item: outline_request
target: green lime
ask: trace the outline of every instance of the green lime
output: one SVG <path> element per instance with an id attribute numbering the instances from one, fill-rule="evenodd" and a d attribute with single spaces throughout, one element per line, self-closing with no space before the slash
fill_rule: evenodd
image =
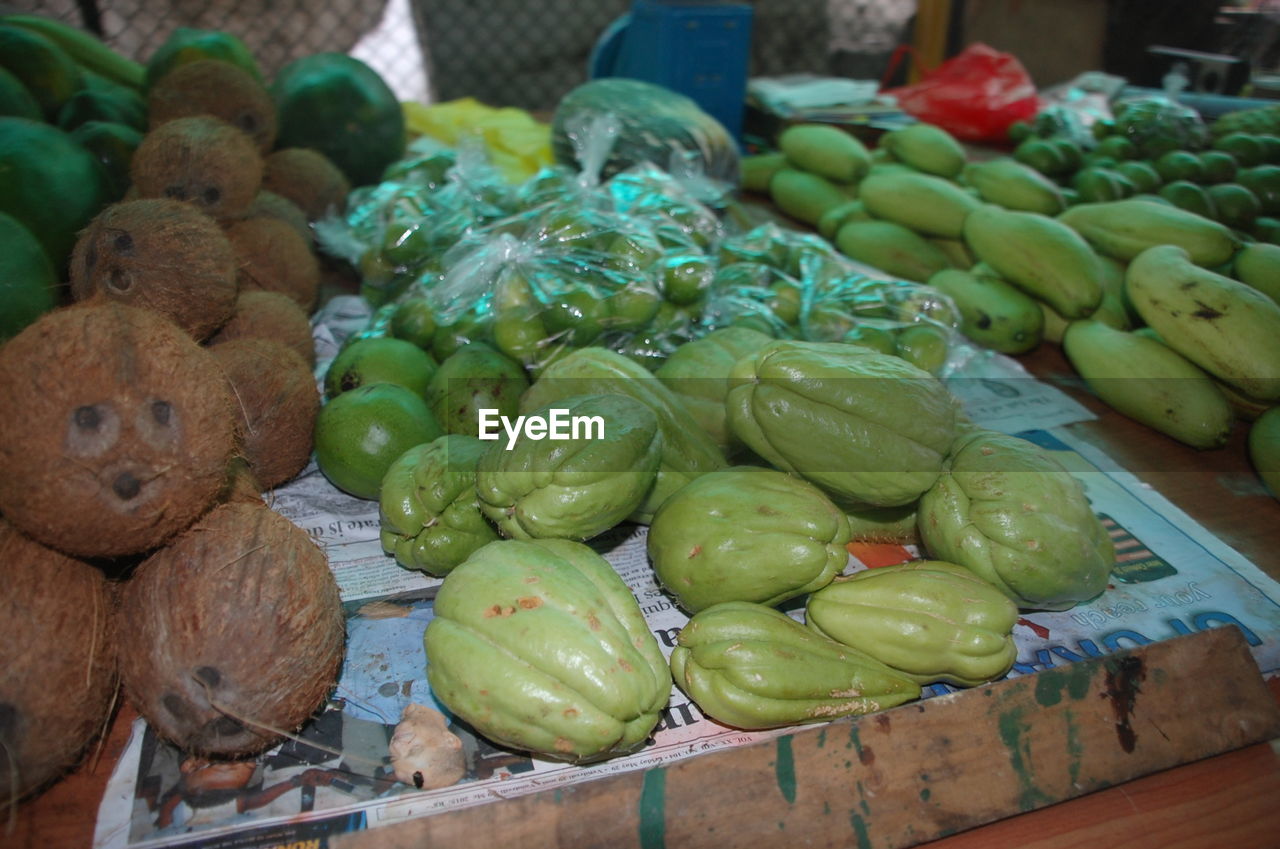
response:
<path id="1" fill-rule="evenodd" d="M 1174 205 L 1180 208 L 1208 218 L 1214 218 L 1214 206 L 1204 187 L 1186 180 L 1181 180 L 1168 183 L 1158 191 L 1159 196 L 1169 201 Z"/>
<path id="2" fill-rule="evenodd" d="M 1280 215 L 1280 165 L 1264 164 L 1241 170 L 1237 176 L 1236 181 L 1254 193 L 1261 205 L 1262 214 L 1269 216 Z"/>
<path id="3" fill-rule="evenodd" d="M 1195 182 L 1202 181 L 1204 174 L 1204 167 L 1199 157 L 1195 154 L 1181 150 L 1173 150 L 1159 156 L 1154 163 L 1154 167 L 1163 180 L 1167 182 L 1182 180 L 1189 180 Z"/>
<path id="4" fill-rule="evenodd" d="M 491 342 L 503 354 L 527 366 L 538 360 L 542 355 L 542 349 L 548 334 L 540 316 L 538 307 L 514 308 L 503 314 L 495 317 L 491 329 Z"/>
<path id="5" fill-rule="evenodd" d="M 1010 142 L 1014 144 L 1018 144 L 1024 141 L 1032 135 L 1032 129 L 1030 123 L 1020 120 L 1010 124 L 1007 130 L 1007 137 Z"/>
<path id="6" fill-rule="evenodd" d="M 607 243 L 606 250 L 607 256 L 603 264 L 607 268 L 623 271 L 642 272 L 648 270 L 663 254 L 656 240 L 650 237 L 618 232 Z"/>
<path id="7" fill-rule="evenodd" d="M 412 342 L 394 337 L 365 337 L 349 343 L 337 354 L 325 374 L 324 383 L 326 395 L 333 398 L 368 384 L 389 383 L 402 386 L 424 398 L 430 380 L 437 370 L 437 364 L 428 353 Z"/>
<path id="8" fill-rule="evenodd" d="M 316 462 L 324 476 L 338 488 L 359 498 L 374 500 L 378 498 L 383 478 L 391 464 L 407 450 L 443 435 L 443 430 L 420 395 L 400 385 L 388 383 L 369 383 L 330 399 L 317 414 L 314 432 L 314 446 Z"/>
<path id="9" fill-rule="evenodd" d="M 665 260 L 662 265 L 662 291 L 668 301 L 680 305 L 693 303 L 703 299 L 714 278 L 717 266 L 710 259 L 698 256 L 676 256 Z"/>
<path id="10" fill-rule="evenodd" d="M 58 297 L 58 278 L 51 263 L 39 243 L 26 227 L 15 218 L 0 212 L 0 305 L 0 343 L 16 334 L 42 314 L 54 308 Z"/>
<path id="11" fill-rule="evenodd" d="M 1131 160 L 1119 163 L 1115 170 L 1130 181 L 1138 192 L 1149 192 L 1154 191 L 1161 185 L 1163 181 L 1158 172 L 1152 164 L 1144 160 Z"/>
<path id="12" fill-rule="evenodd" d="M 895 356 L 899 353 L 896 335 L 892 329 L 864 324 L 857 324 L 845 333 L 841 341 L 866 347 L 883 354 Z"/>
<path id="13" fill-rule="evenodd" d="M 1064 173 L 1071 170 L 1067 159 L 1063 151 L 1047 140 L 1033 137 L 1022 142 L 1015 148 L 1013 155 L 1016 160 L 1046 175 L 1055 175 Z"/>
<path id="14" fill-rule="evenodd" d="M 635 331 L 646 327 L 656 314 L 662 301 L 661 295 L 653 288 L 640 281 L 633 281 L 628 285 L 613 292 L 606 300 L 609 327 L 614 330 Z"/>
<path id="15" fill-rule="evenodd" d="M 1096 153 L 1092 153 L 1085 156 L 1083 164 L 1086 167 L 1114 169 L 1121 161 L 1112 156 Z"/>
<path id="16" fill-rule="evenodd" d="M 897 355 L 913 365 L 935 375 L 940 373 L 947 360 L 949 348 L 947 334 L 943 328 L 932 324 L 917 323 L 899 331 L 896 342 Z"/>
<path id="17" fill-rule="evenodd" d="M 1132 141 L 1123 136 L 1109 136 L 1100 140 L 1095 149 L 1095 153 L 1110 157 L 1118 161 L 1135 159 L 1137 155 L 1137 147 Z"/>
<path id="18" fill-rule="evenodd" d="M 1217 220 L 1229 227 L 1245 230 L 1249 229 L 1255 220 L 1261 213 L 1261 204 L 1253 192 L 1244 186 L 1237 183 L 1223 183 L 1207 187 L 1207 192 L 1215 207 Z"/>
<path id="19" fill-rule="evenodd" d="M 1092 124 L 1091 128 L 1091 132 L 1094 138 L 1100 141 L 1113 134 L 1115 127 L 1115 122 L 1109 119 L 1099 119 Z"/>
<path id="20" fill-rule="evenodd" d="M 1213 149 L 1229 152 L 1235 159 L 1240 167 L 1249 167 L 1263 163 L 1266 155 L 1266 148 L 1256 135 L 1238 132 L 1226 135 L 1215 140 L 1212 145 Z"/>
<path id="21" fill-rule="evenodd" d="M 1210 150 L 1199 154 L 1203 172 L 1203 182 L 1210 184 L 1230 182 L 1235 181 L 1238 171 L 1238 165 L 1234 157 L 1229 152 L 1218 150 Z"/>
<path id="22" fill-rule="evenodd" d="M 607 305 L 585 286 L 567 290 L 551 298 L 543 313 L 543 321 L 549 333 L 562 336 L 560 341 L 577 346 L 590 345 L 602 332 L 607 314 Z"/>
<path id="23" fill-rule="evenodd" d="M 1280 136 L 1269 134 L 1260 134 L 1256 136 L 1263 147 L 1264 159 L 1266 163 L 1280 164 Z"/>
<path id="24" fill-rule="evenodd" d="M 389 328 L 391 335 L 395 338 L 410 342 L 424 351 L 430 349 L 437 327 L 434 310 L 427 298 L 420 296 L 408 298 L 397 305 L 390 319 Z"/>
<path id="25" fill-rule="evenodd" d="M 453 323 L 439 326 L 433 339 L 430 353 L 437 362 L 442 362 L 463 346 L 471 342 L 483 340 L 487 332 L 485 326 L 486 319 L 473 311 L 466 314 Z"/>
<path id="26" fill-rule="evenodd" d="M 1280 219 L 1268 216 L 1263 216 L 1256 218 L 1251 233 L 1260 241 L 1280 245 Z"/>
<path id="27" fill-rule="evenodd" d="M 4 67 L 0 67 L 0 115 L 25 118 L 30 120 L 43 121 L 44 117 L 39 103 L 23 83 Z"/>
<path id="28" fill-rule="evenodd" d="M 1079 168 L 1083 163 L 1084 152 L 1078 143 L 1068 137 L 1057 137 L 1048 139 L 1048 143 L 1060 151 L 1066 164 L 1065 168 L 1067 172 L 1073 171 Z"/>
<path id="29" fill-rule="evenodd" d="M 1072 185 L 1082 202 L 1101 202 L 1117 200 L 1132 194 L 1132 184 L 1116 172 L 1106 168 L 1092 167 L 1079 170 L 1072 179 Z"/>

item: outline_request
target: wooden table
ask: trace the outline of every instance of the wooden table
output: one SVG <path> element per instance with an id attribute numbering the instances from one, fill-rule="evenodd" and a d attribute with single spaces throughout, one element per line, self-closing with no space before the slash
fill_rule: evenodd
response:
<path id="1" fill-rule="evenodd" d="M 932 849 L 1091 849 L 1120 846 L 1130 849 L 1221 849 L 1276 849 L 1280 842 L 1280 757 L 1275 746 L 1263 743 L 1157 773 L 1101 791 L 925 844 Z M 1081 390 L 1057 347 L 1047 345 L 1022 360 L 1035 375 L 1059 386 L 1099 415 L 1098 421 L 1071 425 L 1072 432 L 1100 448 L 1274 578 L 1280 579 L 1280 503 L 1264 493 L 1246 458 L 1244 426 L 1237 428 L 1227 448 L 1198 453 L 1112 412 Z M 95 758 L 39 797 L 19 807 L 10 829 L 0 833 L 0 845 L 20 849 L 89 846 L 97 810 L 110 770 L 126 744 L 134 710 L 123 704 Z M 761 845 L 753 836 L 740 835 L 735 845 Z M 1280 701 L 1280 683 L 1272 682 L 1271 691 Z M 503 809 L 501 802 L 489 814 L 500 819 Z"/>

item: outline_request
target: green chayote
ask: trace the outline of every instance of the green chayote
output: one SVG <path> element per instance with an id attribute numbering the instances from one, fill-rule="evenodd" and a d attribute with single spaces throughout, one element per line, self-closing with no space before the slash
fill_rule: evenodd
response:
<path id="1" fill-rule="evenodd" d="M 944 562 L 923 560 L 862 571 L 847 578 L 840 578 L 810 596 L 806 604 L 806 623 L 814 631 L 870 655 L 922 684 L 941 681 L 969 687 L 999 678 L 1008 672 L 1017 654 L 1011 631 L 1019 615 L 1016 605 L 999 590 L 965 568 Z"/>
<path id="2" fill-rule="evenodd" d="M 1065 610 L 1104 591 L 1116 557 L 1111 538 L 1091 507 L 1079 481 L 1042 448 L 1027 440 L 978 428 L 958 438 L 936 484 L 920 499 L 919 528 L 924 546 L 933 557 L 966 567 L 998 588 L 1023 609 Z"/>
<path id="3" fill-rule="evenodd" d="M 897 357 L 885 355 L 859 345 L 778 340 L 734 365 L 725 406 L 732 429 L 750 449 L 778 468 L 809 479 L 844 507 L 897 506 L 913 502 L 936 481 L 947 451 L 956 434 L 958 404 L 940 380 Z"/>
<path id="4" fill-rule="evenodd" d="M 498 534 L 481 513 L 476 492 L 476 464 L 487 446 L 473 437 L 453 433 L 410 449 L 393 462 L 383 479 L 380 494 L 380 536 L 383 550 L 394 555 L 400 566 L 443 576 L 481 546 L 498 539 Z"/>
<path id="5" fill-rule="evenodd" d="M 760 729 L 831 720 L 839 716 L 865 714 L 917 699 L 921 688 L 915 682 L 873 658 L 812 631 L 774 608 L 746 602 L 724 602 L 698 612 L 681 631 L 669 662 L 676 683 L 706 715 L 722 723 L 743 729 Z"/>
<path id="6" fill-rule="evenodd" d="M 628 753 L 644 744 L 668 701 L 672 684 L 668 665 L 631 592 L 607 561 L 581 542 L 550 540 L 502 540 L 483 547 L 447 576 L 434 603 L 435 616 L 426 629 L 427 678 L 434 696 L 481 734 L 499 744 L 560 760 L 586 762 Z"/>
<path id="7" fill-rule="evenodd" d="M 510 444 L 504 438 L 492 443 L 478 464 L 476 478 L 481 510 L 499 527 L 505 536 L 518 539 L 541 538 L 589 539 L 615 526 L 638 508 L 652 491 L 662 456 L 662 435 L 655 415 L 644 404 L 626 395 L 602 394 L 565 398 L 530 414 L 553 423 L 553 409 L 569 438 L 534 439 L 525 434 Z M 573 419 L 587 420 L 574 430 Z"/>
<path id="8" fill-rule="evenodd" d="M 743 466 L 705 474 L 675 492 L 656 513 L 647 540 L 648 552 L 660 583 L 674 595 L 684 609 L 694 613 L 721 601 L 745 601 L 774 605 L 824 586 L 847 565 L 849 528 L 846 516 L 816 487 L 801 479 L 773 469 Z"/>

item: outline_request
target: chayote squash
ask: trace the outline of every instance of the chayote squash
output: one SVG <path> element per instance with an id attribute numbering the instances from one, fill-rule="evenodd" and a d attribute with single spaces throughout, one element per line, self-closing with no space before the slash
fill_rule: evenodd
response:
<path id="1" fill-rule="evenodd" d="M 918 509 L 918 500 L 907 504 L 891 507 L 863 507 L 848 509 L 845 512 L 850 525 L 850 540 L 856 542 L 914 544 L 919 542 L 917 525 Z"/>
<path id="2" fill-rule="evenodd" d="M 1018 617 L 1017 606 L 998 589 L 963 567 L 939 561 L 922 560 L 863 571 L 846 578 L 840 578 L 810 596 L 806 604 L 806 624 L 816 632 L 868 654 L 923 685 L 940 681 L 968 687 L 995 680 L 1009 672 L 1017 654 L 1011 631 Z"/>
<path id="3" fill-rule="evenodd" d="M 731 456 L 742 449 L 742 443 L 731 431 L 726 420 L 725 400 L 728 390 L 728 377 L 734 364 L 743 357 L 753 353 L 773 340 L 771 336 L 751 328 L 730 326 L 715 330 L 703 337 L 680 345 L 654 373 L 670 389 L 680 398 L 697 421 L 713 438 L 726 455 Z"/>
<path id="4" fill-rule="evenodd" d="M 643 746 L 668 701 L 672 684 L 668 665 L 630 590 L 607 562 L 584 543 L 548 539 L 531 541 L 501 540 L 483 547 L 447 576 L 434 603 L 435 616 L 426 629 L 427 678 L 434 696 L 482 735 L 499 744 L 561 761 L 586 762 L 628 753 Z"/>
<path id="5" fill-rule="evenodd" d="M 679 489 L 657 510 L 647 538 L 648 553 L 659 581 L 687 611 L 696 612 L 722 601 L 745 601 L 774 605 L 827 585 L 848 563 L 849 526 L 846 516 L 817 487 L 797 477 L 772 469 L 743 466 L 707 473 Z"/>
<path id="6" fill-rule="evenodd" d="M 526 413 L 568 397 L 586 394 L 615 393 L 629 395 L 649 407 L 657 417 L 663 439 L 662 458 L 655 484 L 645 500 L 629 518 L 642 523 L 649 522 L 660 504 L 677 489 L 701 474 L 725 467 L 727 461 L 712 437 L 703 430 L 678 397 L 656 377 L 642 366 L 622 355 L 604 347 L 587 347 L 572 351 L 556 359 L 539 373 L 538 380 L 522 395 L 520 411 Z"/>
<path id="7" fill-rule="evenodd" d="M 476 483 L 481 509 L 506 536 L 519 539 L 542 538 L 589 539 L 619 524 L 645 500 L 654 484 L 662 456 L 662 437 L 655 414 L 644 404 L 627 395 L 601 394 L 565 398 L 530 414 L 551 421 L 553 408 L 561 417 L 569 439 L 533 439 L 526 435 L 518 438 L 510 449 L 505 437 L 491 444 L 477 466 Z M 589 423 L 573 432 L 573 419 L 598 419 L 599 431 L 594 431 Z"/>
<path id="8" fill-rule="evenodd" d="M 912 503 L 935 482 L 957 430 L 957 403 L 940 380 L 894 356 L 882 354 L 859 345 L 777 340 L 735 364 L 725 405 L 732 429 L 749 448 L 776 467 L 800 475 L 820 487 L 843 507 L 894 506 Z"/>
<path id="9" fill-rule="evenodd" d="M 411 448 L 394 461 L 384 476 L 380 492 L 380 537 L 383 550 L 394 555 L 400 566 L 443 576 L 482 546 L 497 539 L 498 534 L 481 513 L 476 490 L 476 465 L 487 446 L 474 437 L 452 433 Z"/>
<path id="10" fill-rule="evenodd" d="M 1028 440 L 977 428 L 958 438 L 936 484 L 920 499 L 919 528 L 924 546 L 931 556 L 966 567 L 1001 590 L 1022 609 L 1063 610 L 1099 595 L 1105 588 L 1116 557 L 1110 536 L 1092 509 L 1080 483 L 1046 451 Z"/>
<path id="11" fill-rule="evenodd" d="M 747 602 L 722 602 L 699 612 L 682 628 L 669 662 L 676 683 L 706 715 L 724 724 L 745 729 L 761 729 L 831 720 L 840 716 L 864 714 L 896 706 L 920 697 L 920 687 L 914 681 L 873 658 L 812 631 L 774 608 Z"/>

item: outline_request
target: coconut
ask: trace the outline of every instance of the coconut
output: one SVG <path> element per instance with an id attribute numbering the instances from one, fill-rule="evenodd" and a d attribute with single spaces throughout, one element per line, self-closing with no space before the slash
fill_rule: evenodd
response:
<path id="1" fill-rule="evenodd" d="M 267 155 L 264 164 L 263 187 L 292 201 L 313 221 L 324 217 L 330 213 L 343 211 L 351 186 L 343 172 L 324 154 L 309 148 L 284 148 Z"/>
<path id="2" fill-rule="evenodd" d="M 117 681 L 114 642 L 110 632 L 111 588 L 100 570 L 37 543 L 0 518 L 0 579 L 5 587 L 0 599 L 0 724 L 0 799 L 15 800 L 36 792 L 75 765 L 91 740 L 105 728 L 114 703 Z"/>
<path id="3" fill-rule="evenodd" d="M 236 449 L 236 418 L 229 387 L 215 358 L 175 324 L 155 312 L 108 300 L 70 305 L 45 314 L 0 348 L 0 513 L 38 541 L 78 557 L 110 557 L 148 551 L 186 528 L 211 506 L 225 483 L 227 464 Z"/>
<path id="4" fill-rule="evenodd" d="M 284 221 L 273 218 L 258 217 L 239 220 L 227 224 L 225 231 L 238 261 L 238 279 L 242 291 L 257 290 L 280 292 L 289 296 L 308 314 L 315 308 L 318 297 L 320 271 L 319 262 L 306 240 Z"/>
<path id="5" fill-rule="evenodd" d="M 205 59 L 182 64 L 166 74 L 148 90 L 148 119 L 151 130 L 176 118 L 210 115 L 225 121 L 248 135 L 262 154 L 266 155 L 274 146 L 277 128 L 276 106 L 264 85 L 242 68 L 224 61 Z"/>
<path id="6" fill-rule="evenodd" d="M 314 240 L 314 235 L 304 212 L 293 202 L 282 196 L 263 188 L 257 195 L 244 217 L 249 218 L 264 217 L 280 219 L 291 225 L 311 245 Z"/>
<path id="7" fill-rule="evenodd" d="M 191 203 L 214 218 L 229 219 L 244 215 L 261 186 L 263 162 L 252 140 L 242 132 L 221 119 L 202 115 L 171 120 L 149 131 L 138 146 L 131 162 L 130 175 L 140 197 L 166 197 Z"/>
<path id="8" fill-rule="evenodd" d="M 232 459 L 229 466 L 227 483 L 222 494 L 218 499 L 219 503 L 247 501 L 253 503 L 265 503 L 262 497 L 263 487 L 249 466 L 248 462 L 243 456 L 237 456 Z"/>
<path id="9" fill-rule="evenodd" d="M 246 338 L 272 339 L 284 344 L 299 353 L 311 367 L 316 363 L 315 344 L 308 316 L 293 299 L 282 293 L 251 289 L 239 294 L 233 316 L 207 343 L 212 347 L 235 339 Z"/>
<path id="10" fill-rule="evenodd" d="M 219 361 L 231 385 L 241 415 L 241 452 L 262 488 L 271 489 L 292 479 L 307 465 L 312 451 L 314 423 L 321 403 L 315 379 L 308 365 L 298 353 L 279 342 L 266 339 L 239 339 L 214 346 L 209 349 Z"/>
<path id="11" fill-rule="evenodd" d="M 264 750 L 298 727 L 320 706 L 335 683 L 344 652 L 344 620 L 338 589 L 324 554 L 306 532 L 263 504 L 241 502 L 220 504 L 185 533 L 142 563 L 122 590 L 118 620 L 121 680 L 130 701 L 160 735 L 194 754 L 240 757 Z"/>
<path id="12" fill-rule="evenodd" d="M 233 315 L 238 290 L 235 255 L 227 238 L 216 222 L 190 205 L 163 197 L 118 203 L 105 208 L 80 235 L 73 251 L 69 270 L 71 295 L 78 301 L 100 296 L 163 313 L 199 341 L 208 337 Z"/>

